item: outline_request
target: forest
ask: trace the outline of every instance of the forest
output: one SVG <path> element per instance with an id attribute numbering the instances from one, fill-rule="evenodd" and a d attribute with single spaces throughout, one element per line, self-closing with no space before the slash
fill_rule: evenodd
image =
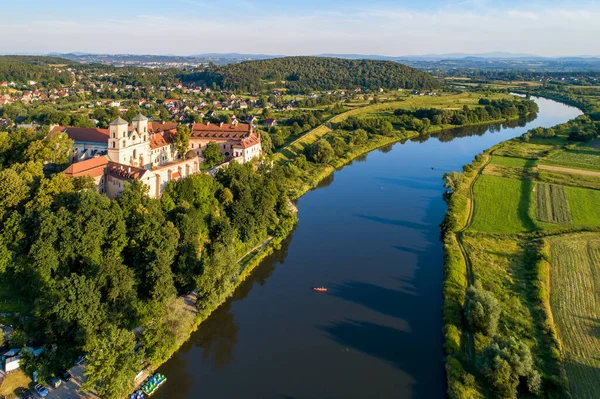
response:
<path id="1" fill-rule="evenodd" d="M 255 91 L 273 88 L 282 87 L 282 83 L 289 90 L 297 92 L 306 92 L 315 90 L 360 89 L 376 90 L 380 88 L 393 89 L 434 89 L 440 87 L 440 83 L 434 78 L 428 74 L 395 62 L 387 61 L 361 60 L 350 60 L 337 58 L 315 57 L 306 57 L 288 57 L 255 61 L 250 61 L 218 67 L 213 66 L 205 71 L 181 75 L 182 81 L 196 81 L 210 86 L 214 83 L 223 89 L 245 91 Z"/>
<path id="2" fill-rule="evenodd" d="M 60 173 L 52 173 L 44 164 L 64 164 L 72 142 L 66 136 L 21 129 L 11 133 L 0 133 L 0 279 L 4 299 L 21 309 L 10 344 L 40 346 L 47 348 L 40 357 L 26 357 L 22 366 L 28 372 L 38 370 L 42 382 L 83 353 L 87 354 L 87 388 L 95 388 L 103 397 L 116 398 L 127 394 L 143 360 L 155 365 L 167 359 L 196 322 L 183 314 L 177 297 L 197 288 L 199 313 L 209 312 L 232 292 L 241 271 L 237 260 L 270 236 L 286 236 L 295 223 L 295 216 L 287 195 L 285 176 L 280 166 L 233 165 L 222 170 L 213 178 L 205 174 L 170 183 L 161 199 L 149 199 L 141 183 L 131 183 L 118 200 L 111 200 L 97 192 L 92 181 L 85 178 L 71 179 Z M 106 361 L 108 356 L 119 361 Z"/>

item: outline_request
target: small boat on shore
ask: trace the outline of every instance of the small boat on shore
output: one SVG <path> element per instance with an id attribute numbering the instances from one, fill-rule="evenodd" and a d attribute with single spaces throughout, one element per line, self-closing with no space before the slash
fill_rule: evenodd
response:
<path id="1" fill-rule="evenodd" d="M 319 292 L 327 292 L 328 289 L 325 287 L 314 287 L 313 290 Z"/>

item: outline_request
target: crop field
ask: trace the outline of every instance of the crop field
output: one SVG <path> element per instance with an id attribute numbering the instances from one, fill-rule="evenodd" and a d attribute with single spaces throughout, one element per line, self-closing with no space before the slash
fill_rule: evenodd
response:
<path id="1" fill-rule="evenodd" d="M 574 187 L 567 187 L 565 188 L 572 216 L 573 222 L 576 225 L 584 225 L 588 226 L 593 225 L 600 225 L 600 191 Z"/>
<path id="2" fill-rule="evenodd" d="M 600 383 L 600 292 L 598 288 L 600 281 L 600 239 L 597 234 L 580 234 L 563 236 L 549 239 L 551 256 L 550 282 L 551 286 L 550 301 L 553 314 L 562 343 L 565 360 L 565 367 L 570 384 L 570 390 L 573 398 L 598 398 L 598 387 Z"/>
<path id="3" fill-rule="evenodd" d="M 528 214 L 528 210 L 531 196 L 533 183 L 528 180 L 520 180 L 494 176 L 482 175 L 476 183 L 474 187 L 475 202 L 473 223 L 470 229 L 485 232 L 510 234 L 531 231 L 535 227 Z"/>
<path id="4" fill-rule="evenodd" d="M 507 167 L 516 168 L 530 168 L 535 166 L 535 161 L 533 160 L 522 158 L 517 158 L 501 156 L 493 156 L 490 163 L 494 165 L 499 165 Z"/>
<path id="5" fill-rule="evenodd" d="M 574 149 L 567 149 L 559 151 L 553 154 L 540 162 L 547 165 L 568 167 L 577 169 L 590 170 L 596 171 L 600 170 L 600 150 L 589 147 L 579 147 Z"/>
<path id="6" fill-rule="evenodd" d="M 559 185 L 539 183 L 536 186 L 536 215 L 537 219 L 544 222 L 562 224 L 567 225 L 573 223 L 566 192 L 565 187 Z"/>

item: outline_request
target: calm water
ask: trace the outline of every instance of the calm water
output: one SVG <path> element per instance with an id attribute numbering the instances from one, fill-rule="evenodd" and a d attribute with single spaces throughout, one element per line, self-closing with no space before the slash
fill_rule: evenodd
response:
<path id="1" fill-rule="evenodd" d="M 299 224 L 281 250 L 266 259 L 249 280 L 240 287 L 234 297 L 213 314 L 178 352 L 159 371 L 169 378 L 153 397 L 174 399 L 193 398 L 267 398 L 296 399 L 332 398 L 441 398 L 445 396 L 441 320 L 443 260 L 438 228 L 447 207 L 442 200 L 442 174 L 447 171 L 458 170 L 484 149 L 538 126 L 549 127 L 566 121 L 580 114 L 579 110 L 548 100 L 536 99 L 540 107 L 538 118 L 532 122 L 522 121 L 518 127 L 487 126 L 455 131 L 453 141 L 448 134 L 425 141 L 400 143 L 371 153 L 336 172 L 317 189 L 298 200 Z M 329 293 L 313 293 L 312 286 L 329 286 Z"/>

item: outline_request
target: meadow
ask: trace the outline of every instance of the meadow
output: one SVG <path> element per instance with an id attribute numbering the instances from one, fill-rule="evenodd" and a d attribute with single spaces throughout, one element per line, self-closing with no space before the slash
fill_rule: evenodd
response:
<path id="1" fill-rule="evenodd" d="M 575 147 L 561 150 L 553 153 L 539 163 L 552 166 L 559 166 L 585 170 L 600 171 L 600 150 L 594 149 L 590 147 Z"/>
<path id="2" fill-rule="evenodd" d="M 600 191 L 583 188 L 573 187 L 566 187 L 565 189 L 569 203 L 574 225 L 590 225 L 595 226 L 600 225 Z M 600 178 L 595 178 L 599 180 Z"/>
<path id="3" fill-rule="evenodd" d="M 572 398 L 591 398 L 598 397 L 598 383 L 600 379 L 600 292 L 597 287 L 600 282 L 600 239 L 597 234 L 578 234 L 549 238 L 551 264 L 550 277 L 550 300 L 554 317 L 563 346 L 565 368 L 569 379 Z"/>
<path id="4" fill-rule="evenodd" d="M 531 231 L 535 227 L 528 214 L 529 203 L 533 186 L 530 180 L 520 180 L 494 176 L 482 175 L 474 186 L 475 201 L 473 222 L 470 229 L 482 232 L 511 234 Z"/>
<path id="5" fill-rule="evenodd" d="M 538 183 L 536 186 L 536 216 L 539 221 L 553 223 L 568 225 L 572 223 L 572 219 L 566 192 L 563 186 L 551 184 Z"/>
<path id="6" fill-rule="evenodd" d="M 514 168 L 530 168 L 535 166 L 535 161 L 530 159 L 501 156 L 492 156 L 490 163 L 494 165 L 499 165 Z"/>

